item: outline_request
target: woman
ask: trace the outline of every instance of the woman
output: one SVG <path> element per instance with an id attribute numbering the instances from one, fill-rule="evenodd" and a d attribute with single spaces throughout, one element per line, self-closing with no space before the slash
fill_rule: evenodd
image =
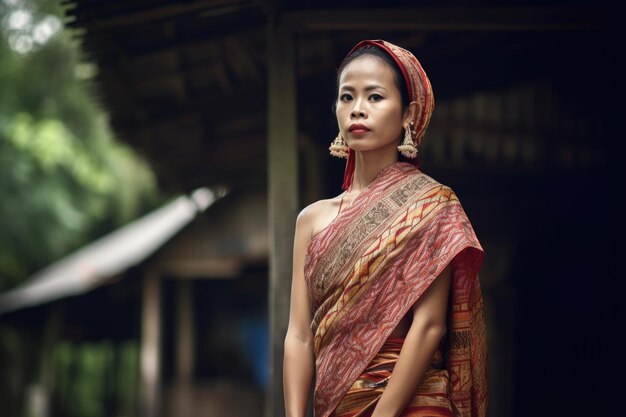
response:
<path id="1" fill-rule="evenodd" d="M 458 199 L 452 190 L 420 171 L 417 164 L 417 150 L 430 119 L 434 103 L 430 82 L 419 62 L 410 52 L 385 41 L 362 41 L 352 49 L 339 67 L 336 112 L 340 133 L 330 147 L 331 154 L 348 158 L 341 194 L 335 198 L 316 202 L 302 210 L 296 221 L 290 319 L 285 341 L 284 376 L 285 407 L 289 417 L 305 416 L 311 382 L 315 374 L 314 409 L 315 417 L 382 416 L 485 416 L 488 402 L 486 337 L 482 311 L 482 298 L 478 275 L 484 252 Z"/>

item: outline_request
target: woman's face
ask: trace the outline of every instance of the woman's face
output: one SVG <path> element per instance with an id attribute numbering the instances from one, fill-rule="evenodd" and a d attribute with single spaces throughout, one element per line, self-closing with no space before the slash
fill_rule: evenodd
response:
<path id="1" fill-rule="evenodd" d="M 349 63 L 343 70 L 340 76 L 336 112 L 340 132 L 350 148 L 356 151 L 368 151 L 388 147 L 395 147 L 399 144 L 403 126 L 403 111 L 400 92 L 396 86 L 392 69 L 383 61 L 375 56 L 365 55 Z"/>

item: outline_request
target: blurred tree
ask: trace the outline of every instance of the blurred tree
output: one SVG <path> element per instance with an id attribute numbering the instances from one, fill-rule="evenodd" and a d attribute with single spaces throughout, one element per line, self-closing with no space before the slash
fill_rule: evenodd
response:
<path id="1" fill-rule="evenodd" d="M 93 81 L 98 67 L 85 61 L 78 44 L 62 26 L 62 11 L 56 1 L 0 0 L 0 292 L 15 285 L 38 269 L 85 243 L 155 207 L 159 202 L 154 176 L 146 164 L 126 146 L 115 141 L 106 114 L 97 101 L 97 87 Z"/>

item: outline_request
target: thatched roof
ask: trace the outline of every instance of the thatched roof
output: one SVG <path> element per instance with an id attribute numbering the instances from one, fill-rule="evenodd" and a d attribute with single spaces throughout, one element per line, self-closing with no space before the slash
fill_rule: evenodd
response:
<path id="1" fill-rule="evenodd" d="M 473 89 L 488 87 L 533 74 L 537 67 L 532 61 L 537 51 L 551 42 L 544 33 L 611 29 L 618 25 L 617 15 L 596 1 L 593 6 L 542 6 L 502 5 L 492 1 L 473 2 L 471 7 L 451 1 L 431 1 L 408 5 L 398 1 L 380 2 L 366 1 L 308 2 L 225 0 L 170 1 L 154 0 L 116 2 L 96 0 L 66 0 L 69 27 L 80 29 L 85 51 L 99 66 L 97 78 L 115 130 L 121 138 L 147 157 L 154 167 L 162 186 L 173 191 L 189 191 L 198 187 L 224 184 L 233 188 L 262 185 L 266 182 L 267 68 L 266 56 L 267 28 L 270 24 L 296 33 L 298 48 L 299 129 L 303 140 L 323 152 L 336 133 L 330 106 L 334 96 L 334 75 L 336 67 L 347 50 L 359 39 L 385 37 L 417 53 L 430 74 L 439 100 Z"/>

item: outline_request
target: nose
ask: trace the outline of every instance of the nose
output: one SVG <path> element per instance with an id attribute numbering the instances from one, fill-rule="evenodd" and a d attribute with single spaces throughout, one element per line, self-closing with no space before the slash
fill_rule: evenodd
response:
<path id="1" fill-rule="evenodd" d="M 353 109 L 352 110 L 350 114 L 351 119 L 363 118 L 367 118 L 367 114 L 364 109 L 363 110 L 361 104 L 360 100 L 355 100 Z"/>
<path id="2" fill-rule="evenodd" d="M 366 115 L 364 111 L 362 110 L 356 110 L 356 109 L 351 112 L 351 117 L 352 119 L 361 118 L 366 118 Z"/>

